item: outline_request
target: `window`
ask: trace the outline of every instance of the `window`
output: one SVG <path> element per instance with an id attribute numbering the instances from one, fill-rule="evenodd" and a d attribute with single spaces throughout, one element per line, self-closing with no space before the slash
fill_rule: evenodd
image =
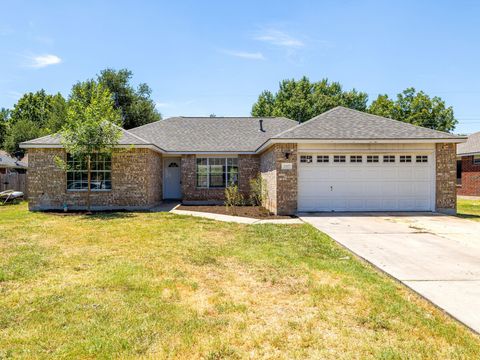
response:
<path id="1" fill-rule="evenodd" d="M 361 163 L 363 159 L 363 157 L 359 155 L 354 155 L 350 156 L 350 162 L 353 163 Z"/>
<path id="2" fill-rule="evenodd" d="M 345 163 L 346 161 L 346 156 L 342 155 L 334 155 L 334 162 L 337 163 Z"/>
<path id="3" fill-rule="evenodd" d="M 476 165 L 480 165 L 480 155 L 474 155 L 473 158 L 473 164 Z"/>
<path id="4" fill-rule="evenodd" d="M 417 155 L 416 158 L 416 163 L 427 163 L 428 161 L 428 156 L 426 155 Z"/>
<path id="5" fill-rule="evenodd" d="M 329 156 L 327 155 L 321 155 L 317 156 L 317 162 L 320 163 L 328 163 L 329 161 Z"/>
<path id="6" fill-rule="evenodd" d="M 378 163 L 379 161 L 379 156 L 377 155 L 367 155 L 367 163 Z"/>
<path id="7" fill-rule="evenodd" d="M 312 163 L 313 161 L 313 156 L 311 155 L 301 155 L 300 158 L 300 162 L 303 163 Z"/>
<path id="8" fill-rule="evenodd" d="M 395 156 L 393 155 L 384 155 L 383 158 L 383 162 L 386 163 L 394 163 L 395 161 Z"/>
<path id="9" fill-rule="evenodd" d="M 90 185 L 91 191 L 106 191 L 111 190 L 112 186 L 111 181 L 111 154 L 94 154 L 91 158 L 91 178 Z M 67 154 L 67 190 L 72 191 L 84 191 L 88 190 L 88 182 L 87 159 L 79 159 L 75 158 L 69 154 Z"/>
<path id="10" fill-rule="evenodd" d="M 221 158 L 214 157 L 210 158 L 196 158 L 196 181 L 197 187 L 204 188 L 225 188 L 226 186 L 238 184 L 238 158 Z"/>
<path id="11" fill-rule="evenodd" d="M 412 157 L 409 155 L 400 155 L 400 163 L 411 163 L 412 161 Z"/>

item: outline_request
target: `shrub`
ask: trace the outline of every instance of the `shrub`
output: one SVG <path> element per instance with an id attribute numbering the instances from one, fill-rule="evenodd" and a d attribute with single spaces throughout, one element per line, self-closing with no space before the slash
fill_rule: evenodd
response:
<path id="1" fill-rule="evenodd" d="M 236 213 L 236 206 L 240 206 L 243 205 L 244 201 L 243 195 L 240 192 L 237 185 L 229 185 L 225 190 L 225 205 L 227 208 L 231 207 L 234 214 Z"/>
<path id="2" fill-rule="evenodd" d="M 262 178 L 260 174 L 254 178 L 250 180 L 250 201 L 252 205 L 259 206 L 263 204 L 267 199 L 267 195 L 266 184 L 265 180 Z"/>

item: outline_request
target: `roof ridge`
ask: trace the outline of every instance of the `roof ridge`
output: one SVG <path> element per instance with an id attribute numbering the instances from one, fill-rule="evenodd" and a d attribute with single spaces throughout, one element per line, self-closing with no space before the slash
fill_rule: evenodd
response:
<path id="1" fill-rule="evenodd" d="M 403 121 L 375 114 L 370 113 L 368 112 L 364 112 L 359 110 L 343 107 L 342 108 L 356 112 L 357 112 L 369 115 L 383 119 L 384 119 L 408 125 L 414 127 L 424 129 L 426 129 L 443 134 L 453 135 L 454 136 L 459 136 L 448 132 L 429 128 L 423 126 L 417 125 Z"/>
<path id="2" fill-rule="evenodd" d="M 121 127 L 113 123 L 112 123 L 114 126 L 118 128 L 122 131 L 132 136 L 145 143 L 146 144 L 151 144 L 151 143 L 140 137 Z"/>
<path id="3" fill-rule="evenodd" d="M 272 137 L 273 138 L 283 135 L 283 134 L 303 126 L 304 125 L 314 120 L 316 120 L 320 117 L 338 108 L 343 108 L 343 106 L 337 106 L 324 112 L 315 116 L 312 118 L 306 121 L 302 122 L 291 128 L 283 131 L 284 132 L 279 133 Z"/>

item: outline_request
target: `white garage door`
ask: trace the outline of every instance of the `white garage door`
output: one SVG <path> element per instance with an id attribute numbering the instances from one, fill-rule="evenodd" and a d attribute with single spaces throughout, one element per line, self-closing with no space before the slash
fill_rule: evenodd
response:
<path id="1" fill-rule="evenodd" d="M 434 193 L 434 163 L 432 154 L 345 154 L 312 153 L 300 155 L 298 181 L 298 211 L 434 211 L 433 203 Z"/>

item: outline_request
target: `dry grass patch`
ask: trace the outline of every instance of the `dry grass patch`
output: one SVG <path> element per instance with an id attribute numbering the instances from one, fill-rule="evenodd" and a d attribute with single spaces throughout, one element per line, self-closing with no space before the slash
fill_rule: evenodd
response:
<path id="1" fill-rule="evenodd" d="M 397 359 L 480 358 L 480 343 L 477 337 L 401 286 L 351 257 L 326 236 L 307 225 L 263 225 L 251 226 L 221 223 L 203 219 L 156 213 L 124 213 L 89 216 L 64 216 L 28 212 L 23 204 L 0 208 L 0 247 L 5 255 L 0 260 L 0 358 L 168 358 L 201 359 L 248 358 Z"/>

